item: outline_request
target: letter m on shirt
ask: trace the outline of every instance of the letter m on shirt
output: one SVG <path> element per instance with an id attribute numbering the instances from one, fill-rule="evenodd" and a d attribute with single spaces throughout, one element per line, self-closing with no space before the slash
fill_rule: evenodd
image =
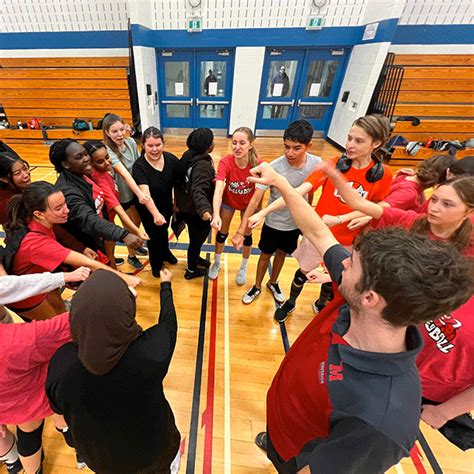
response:
<path id="1" fill-rule="evenodd" d="M 343 368 L 342 364 L 338 365 L 330 364 L 329 369 L 330 374 L 329 375 L 329 381 L 342 381 L 343 379 Z"/>

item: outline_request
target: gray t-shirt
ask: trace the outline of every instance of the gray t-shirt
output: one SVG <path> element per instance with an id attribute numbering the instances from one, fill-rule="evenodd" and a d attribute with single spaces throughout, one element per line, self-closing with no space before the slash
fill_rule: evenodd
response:
<path id="1" fill-rule="evenodd" d="M 123 164 L 130 174 L 132 174 L 133 165 L 139 156 L 137 145 L 134 140 L 130 138 L 126 138 L 125 141 L 126 148 L 122 153 L 122 157 L 119 157 L 114 151 L 107 147 L 108 152 L 114 169 L 119 164 Z M 122 177 L 118 173 L 114 173 L 114 177 L 116 181 L 120 196 L 120 203 L 126 203 L 132 200 L 135 194 L 130 189 Z"/>
<path id="2" fill-rule="evenodd" d="M 277 172 L 286 178 L 293 187 L 295 188 L 302 184 L 312 171 L 316 164 L 323 162 L 321 158 L 307 153 L 305 165 L 299 169 L 290 165 L 284 155 L 269 164 Z M 292 218 L 289 209 L 285 207 L 283 209 L 273 212 L 266 216 L 265 221 L 266 225 L 274 229 L 282 231 L 290 231 L 298 228 Z M 271 186 L 268 204 L 269 205 L 281 196 L 280 192 L 275 187 Z M 257 184 L 256 187 L 262 190 L 266 190 L 268 186 Z"/>

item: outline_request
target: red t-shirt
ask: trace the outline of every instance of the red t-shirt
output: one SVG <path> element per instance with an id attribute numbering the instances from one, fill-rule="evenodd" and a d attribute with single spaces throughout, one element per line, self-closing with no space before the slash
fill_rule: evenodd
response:
<path id="1" fill-rule="evenodd" d="M 429 321 L 419 326 L 424 339 L 424 347 L 417 360 L 423 391 L 423 396 L 430 400 L 442 403 L 470 387 L 474 384 L 474 296 L 465 304 L 450 315 L 446 315 L 435 321 Z"/>
<path id="2" fill-rule="evenodd" d="M 255 187 L 254 183 L 250 183 L 246 180 L 250 175 L 251 167 L 249 163 L 244 169 L 239 168 L 236 163 L 234 155 L 228 155 L 220 160 L 216 175 L 216 181 L 225 181 L 225 186 L 222 201 L 225 204 L 236 210 L 245 210 L 254 193 Z M 259 160 L 259 164 L 263 161 Z"/>
<path id="3" fill-rule="evenodd" d="M 321 171 L 315 171 L 309 175 L 306 181 L 312 184 L 312 192 L 321 186 L 323 186 L 321 195 L 315 209 L 321 217 L 326 214 L 333 215 L 342 215 L 353 211 L 342 199 L 331 180 Z M 390 169 L 384 165 L 384 174 L 381 180 L 374 183 L 369 183 L 366 179 L 366 173 L 373 165 L 372 161 L 367 167 L 360 169 L 352 167 L 344 174 L 345 178 L 352 188 L 356 189 L 363 198 L 375 202 L 381 201 L 387 196 L 392 178 L 392 173 Z M 346 223 L 331 227 L 331 230 L 339 243 L 345 246 L 352 245 L 355 238 L 360 232 L 360 229 L 349 230 Z M 338 158 L 332 161 L 337 162 Z"/>
<path id="4" fill-rule="evenodd" d="M 116 207 L 120 205 L 119 196 L 119 191 L 117 186 L 112 176 L 107 172 L 100 172 L 93 168 L 92 175 L 92 179 L 103 192 L 105 203 L 110 222 L 111 221 L 112 223 L 116 214 L 113 210 Z"/>
<path id="5" fill-rule="evenodd" d="M 384 198 L 384 202 L 387 202 L 392 207 L 407 210 L 411 209 L 416 210 L 424 203 L 425 199 L 423 192 L 423 189 L 416 181 L 406 180 L 407 174 L 399 173 L 393 180 L 390 186 L 389 192 L 386 198 Z"/>
<path id="6" fill-rule="evenodd" d="M 0 324 L 0 359 L 2 363 L 0 367 L 0 424 L 20 424 L 50 416 L 52 412 L 45 390 L 45 386 L 49 361 L 59 347 L 71 340 L 69 320 L 69 313 L 64 313 L 48 320 L 19 324 Z"/>
<path id="7" fill-rule="evenodd" d="M 29 225 L 30 230 L 23 239 L 14 259 L 13 268 L 13 274 L 18 275 L 40 273 L 48 271 L 51 272 L 57 269 L 64 261 L 71 251 L 57 242 L 53 230 L 47 228 L 35 221 L 31 221 Z M 12 309 L 25 310 L 38 305 L 46 298 L 47 293 L 43 293 L 9 305 Z"/>
<path id="8" fill-rule="evenodd" d="M 384 207 L 383 209 L 383 213 L 380 219 L 371 221 L 371 226 L 374 228 L 397 227 L 401 227 L 406 229 L 410 229 L 416 220 L 423 217 L 426 214 L 421 214 L 416 211 L 410 210 L 406 211 L 401 209 Z M 474 257 L 474 241 L 472 238 L 470 245 L 463 251 L 463 255 L 470 257 Z M 443 240 L 431 232 L 428 232 L 427 237 L 433 240 Z"/>
<path id="9" fill-rule="evenodd" d="M 20 194 L 20 192 L 11 189 L 3 186 L 4 185 L 0 184 L 0 225 L 4 225 L 8 218 L 7 206 L 12 196 L 16 194 Z"/>
<path id="10" fill-rule="evenodd" d="M 97 214 L 101 217 L 103 217 L 103 215 L 102 210 L 105 203 L 105 198 L 103 190 L 97 185 L 94 181 L 87 177 L 85 177 L 86 181 L 90 184 L 92 185 L 92 194 Z"/>

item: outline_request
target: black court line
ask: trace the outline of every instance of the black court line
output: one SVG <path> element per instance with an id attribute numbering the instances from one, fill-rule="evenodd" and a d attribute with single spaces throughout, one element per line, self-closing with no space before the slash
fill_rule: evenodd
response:
<path id="1" fill-rule="evenodd" d="M 200 322 L 199 329 L 194 382 L 193 397 L 189 435 L 188 450 L 186 470 L 186 474 L 194 474 L 195 470 L 198 426 L 199 422 L 199 416 L 201 392 L 204 349 L 207 308 L 209 281 L 207 273 L 204 278 L 201 305 Z M 212 231 L 208 238 L 208 243 L 212 241 Z M 210 259 L 209 250 L 206 254 L 206 258 Z"/>
<path id="2" fill-rule="evenodd" d="M 285 353 L 289 352 L 290 347 L 285 322 L 279 322 L 280 331 L 282 338 L 283 345 Z M 270 259 L 268 266 L 268 273 L 271 277 L 272 266 L 271 261 Z M 274 299 L 275 309 L 276 310 L 279 306 L 279 305 Z"/>

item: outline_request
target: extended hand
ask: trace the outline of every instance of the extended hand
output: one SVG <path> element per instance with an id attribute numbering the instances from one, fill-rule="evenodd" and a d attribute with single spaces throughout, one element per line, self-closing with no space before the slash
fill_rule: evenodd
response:
<path id="1" fill-rule="evenodd" d="M 274 169 L 264 162 L 256 167 L 252 168 L 250 171 L 251 176 L 247 178 L 247 181 L 254 183 L 261 184 L 268 186 L 273 186 L 281 175 L 278 174 Z"/>
<path id="2" fill-rule="evenodd" d="M 444 425 L 449 419 L 443 414 L 441 406 L 427 405 L 422 405 L 421 419 L 433 428 L 438 429 Z"/>
<path id="3" fill-rule="evenodd" d="M 166 282 L 171 282 L 172 280 L 173 275 L 172 274 L 168 269 L 164 268 L 163 267 L 160 271 L 160 277 L 161 283 Z"/>
<path id="4" fill-rule="evenodd" d="M 243 244 L 244 235 L 240 233 L 235 233 L 231 240 L 234 247 L 238 250 L 239 250 L 242 248 Z"/>
<path id="5" fill-rule="evenodd" d="M 365 227 L 373 218 L 374 217 L 368 216 L 362 216 L 364 217 L 360 217 L 352 219 L 347 225 L 348 229 L 352 230 Z"/>
<path id="6" fill-rule="evenodd" d="M 220 231 L 222 225 L 222 221 L 220 217 L 221 216 L 217 216 L 213 218 L 211 222 L 211 228 L 212 226 L 215 230 Z"/>
<path id="7" fill-rule="evenodd" d="M 130 233 L 123 239 L 124 244 L 133 249 L 136 249 L 142 246 L 143 246 L 144 242 L 143 239 L 140 238 L 134 234 Z"/>
<path id="8" fill-rule="evenodd" d="M 263 211 L 259 211 L 248 218 L 248 220 L 247 224 L 250 229 L 252 229 L 260 225 L 263 221 L 265 216 L 264 215 Z"/>
<path id="9" fill-rule="evenodd" d="M 319 284 L 331 282 L 331 278 L 329 274 L 314 269 L 309 272 L 306 275 L 308 282 L 313 283 L 319 283 Z"/>
<path id="10" fill-rule="evenodd" d="M 95 260 L 97 259 L 98 255 L 95 251 L 89 248 L 85 248 L 83 252 L 83 256 L 84 255 L 89 258 Z"/>
<path id="11" fill-rule="evenodd" d="M 80 267 L 75 270 L 71 272 L 64 273 L 64 277 L 65 283 L 83 281 L 87 279 L 91 272 L 90 268 L 84 267 Z"/>

